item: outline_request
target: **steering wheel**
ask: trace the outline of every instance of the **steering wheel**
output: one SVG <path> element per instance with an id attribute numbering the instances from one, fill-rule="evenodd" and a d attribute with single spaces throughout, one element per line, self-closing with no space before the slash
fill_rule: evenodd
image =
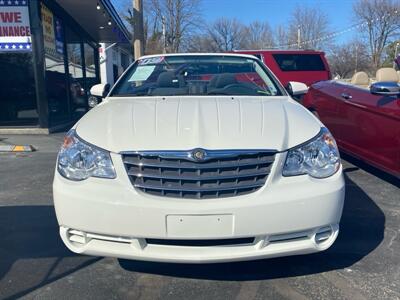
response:
<path id="1" fill-rule="evenodd" d="M 256 85 L 251 85 L 251 87 L 249 83 L 233 83 L 235 84 L 231 84 L 224 87 L 223 89 L 236 88 L 238 88 L 244 90 L 250 91 L 256 94 L 257 95 L 261 94 L 270 96 L 271 94 L 272 93 L 268 90 L 263 90 L 259 87 Z"/>
<path id="2" fill-rule="evenodd" d="M 258 88 L 256 88 L 252 86 L 251 87 L 243 84 L 241 83 L 232 83 L 234 84 L 230 84 L 224 87 L 223 90 L 226 90 L 224 91 L 231 89 L 237 89 L 242 92 L 240 93 L 247 94 L 258 94 Z"/>

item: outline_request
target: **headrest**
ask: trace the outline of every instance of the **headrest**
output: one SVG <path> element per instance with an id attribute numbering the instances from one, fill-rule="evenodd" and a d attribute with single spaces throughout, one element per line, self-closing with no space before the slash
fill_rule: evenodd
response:
<path id="1" fill-rule="evenodd" d="M 292 60 L 284 60 L 280 63 L 284 66 L 292 66 L 294 63 L 294 61 Z"/>
<path id="2" fill-rule="evenodd" d="M 369 78 L 367 74 L 368 73 L 362 72 L 356 72 L 351 79 L 351 84 L 358 85 L 369 85 Z"/>
<path id="3" fill-rule="evenodd" d="M 397 82 L 398 80 L 398 76 L 395 70 L 396 69 L 390 68 L 380 68 L 382 69 L 378 69 L 376 73 L 376 81 L 379 82 Z"/>
<path id="4" fill-rule="evenodd" d="M 157 85 L 158 87 L 169 88 L 175 88 L 179 87 L 179 82 L 174 72 L 172 71 L 167 71 L 169 72 L 164 72 L 159 75 L 157 81 Z"/>
<path id="5" fill-rule="evenodd" d="M 210 80 L 208 84 L 209 88 L 215 88 L 219 77 L 218 73 L 217 75 L 214 75 Z"/>
<path id="6" fill-rule="evenodd" d="M 234 73 L 224 73 L 219 75 L 216 81 L 215 87 L 218 88 L 222 88 L 228 85 L 237 83 L 237 81 Z"/>

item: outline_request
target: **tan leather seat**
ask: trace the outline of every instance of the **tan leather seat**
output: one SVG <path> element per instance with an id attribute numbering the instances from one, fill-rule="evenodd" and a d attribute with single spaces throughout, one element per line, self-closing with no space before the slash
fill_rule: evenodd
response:
<path id="1" fill-rule="evenodd" d="M 369 84 L 369 78 L 367 74 L 368 73 L 362 72 L 356 72 L 351 79 L 351 84 L 355 85 L 359 87 L 366 88 L 368 88 Z"/>
<path id="2" fill-rule="evenodd" d="M 376 81 L 379 82 L 398 82 L 398 76 L 396 70 L 392 68 L 380 68 L 382 69 L 378 69 L 376 73 Z"/>
<path id="3" fill-rule="evenodd" d="M 397 72 L 398 78 L 398 82 L 400 82 L 400 70 L 398 71 Z"/>

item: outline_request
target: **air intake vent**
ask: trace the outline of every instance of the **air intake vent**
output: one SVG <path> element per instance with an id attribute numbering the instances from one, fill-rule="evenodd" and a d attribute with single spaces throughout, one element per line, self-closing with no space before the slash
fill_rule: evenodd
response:
<path id="1" fill-rule="evenodd" d="M 228 197 L 237 196 L 254 192 L 264 185 L 274 162 L 275 152 L 267 151 L 241 150 L 224 151 L 218 150 L 201 150 L 203 155 L 206 159 L 198 161 L 191 156 L 193 151 L 149 152 L 141 152 L 130 154 L 123 154 L 123 160 L 133 186 L 143 192 L 158 196 L 168 197 L 202 199 Z"/>
<path id="2" fill-rule="evenodd" d="M 220 246 L 243 245 L 254 244 L 254 238 L 237 238 L 235 239 L 227 239 L 205 240 L 172 240 L 166 239 L 146 239 L 147 244 L 165 245 L 172 246 L 182 246 L 195 247 Z"/>
<path id="3" fill-rule="evenodd" d="M 301 232 L 297 232 L 284 234 L 274 235 L 270 236 L 268 240 L 271 243 L 288 242 L 306 239 L 310 238 L 309 237 L 310 232 L 308 231 L 303 231 Z"/>

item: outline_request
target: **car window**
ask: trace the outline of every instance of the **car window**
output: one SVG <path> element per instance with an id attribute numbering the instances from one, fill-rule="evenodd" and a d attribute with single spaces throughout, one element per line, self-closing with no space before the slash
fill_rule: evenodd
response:
<path id="1" fill-rule="evenodd" d="M 318 54 L 274 54 L 272 55 L 279 67 L 283 71 L 325 71 L 325 67 L 320 55 Z"/>
<path id="2" fill-rule="evenodd" d="M 137 61 L 117 84 L 111 93 L 111 96 L 163 96 L 186 95 L 229 95 L 272 96 L 281 95 L 282 93 L 274 79 L 269 75 L 267 70 L 255 59 L 246 57 L 226 56 L 209 56 L 178 55 L 174 56 L 159 56 L 141 59 Z"/>

